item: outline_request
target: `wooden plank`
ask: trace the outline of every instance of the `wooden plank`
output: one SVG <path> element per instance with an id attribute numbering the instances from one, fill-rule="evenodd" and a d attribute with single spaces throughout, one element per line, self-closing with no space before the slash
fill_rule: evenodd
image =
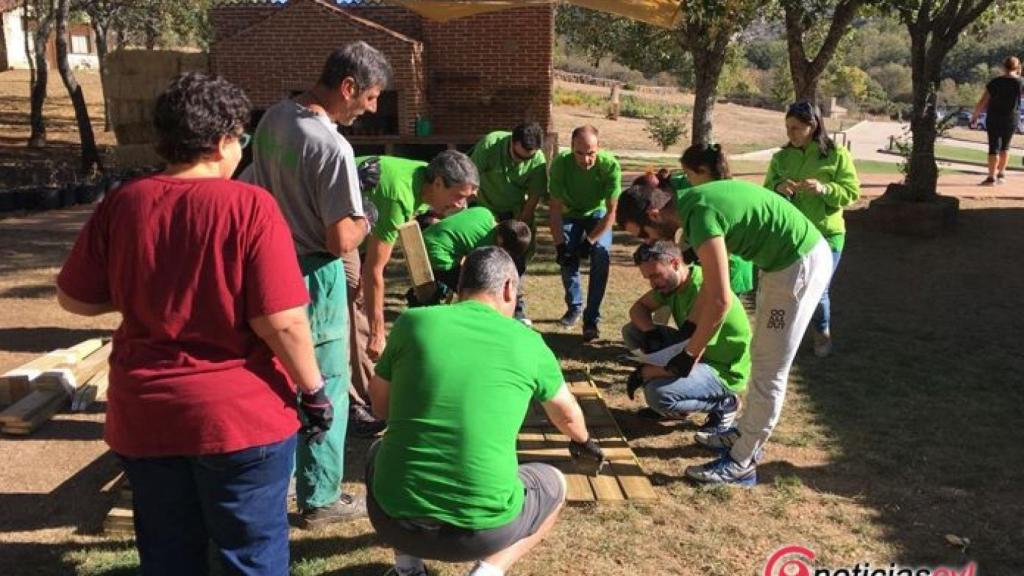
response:
<path id="1" fill-rule="evenodd" d="M 50 393 L 51 401 L 43 406 L 35 412 L 18 421 L 5 424 L 0 428 L 4 433 L 16 435 L 27 435 L 32 433 L 49 420 L 66 404 L 68 397 L 64 394 Z"/>
<path id="2" fill-rule="evenodd" d="M 607 474 L 600 474 L 600 475 L 587 477 L 597 501 L 624 501 L 625 497 L 615 477 Z"/>
<path id="3" fill-rule="evenodd" d="M 43 391 L 35 391 L 30 394 L 18 402 L 9 407 L 0 413 L 0 424 L 7 425 L 22 421 L 29 419 L 49 404 L 53 402 L 54 396 L 51 392 Z"/>
<path id="4" fill-rule="evenodd" d="M 73 366 L 59 370 L 46 371 L 35 380 L 32 385 L 35 390 L 65 391 L 64 377 L 70 374 L 69 384 L 75 389 L 79 388 L 101 371 L 107 369 L 109 356 L 112 349 L 112 344 L 108 343 L 98 350 L 89 355 Z"/>
<path id="5" fill-rule="evenodd" d="M 423 240 L 421 230 L 416 220 L 412 220 L 398 227 L 399 240 L 401 241 L 406 263 L 412 284 L 416 292 L 417 297 L 422 302 L 429 300 L 433 294 L 434 288 L 433 284 L 435 280 Z"/>
<path id="6" fill-rule="evenodd" d="M 626 498 L 632 500 L 654 500 L 658 497 L 650 482 L 637 461 L 633 460 L 632 462 L 613 462 L 609 464 L 610 473 L 614 475 L 618 481 Z"/>
<path id="7" fill-rule="evenodd" d="M 517 452 L 522 461 L 537 461 L 541 462 L 564 461 L 569 461 L 571 458 L 568 449 L 568 443 L 554 443 L 548 442 L 544 447 L 526 448 L 519 449 Z M 606 458 L 610 461 L 631 461 L 635 459 L 635 455 L 627 445 L 626 447 L 613 447 L 603 448 Z"/>
<path id="8" fill-rule="evenodd" d="M 68 366 L 73 365 L 102 346 L 102 340 L 97 338 L 83 341 L 67 349 L 57 349 L 13 369 L 0 376 L 0 404 L 13 404 L 28 394 L 31 390 L 30 383 L 43 372 L 61 365 Z"/>

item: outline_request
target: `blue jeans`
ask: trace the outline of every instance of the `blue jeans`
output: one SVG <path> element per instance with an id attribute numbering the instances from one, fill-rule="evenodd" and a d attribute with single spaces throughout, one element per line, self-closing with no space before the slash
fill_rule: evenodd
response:
<path id="1" fill-rule="evenodd" d="M 583 312 L 584 325 L 597 325 L 600 319 L 600 306 L 604 296 L 608 280 L 612 239 L 612 231 L 610 227 L 606 232 L 599 237 L 590 254 L 590 277 L 588 287 L 586 307 Z M 566 218 L 563 222 L 562 229 L 567 251 L 571 253 L 576 250 L 580 242 L 584 241 L 584 234 L 589 234 L 604 215 L 604 211 L 599 211 L 586 218 Z M 565 295 L 565 302 L 568 308 L 577 310 L 583 306 L 579 264 L 560 268 Z"/>
<path id="2" fill-rule="evenodd" d="M 209 573 L 207 548 L 212 540 L 226 574 L 286 576 L 289 569 L 287 494 L 296 445 L 296 435 L 283 441 L 229 453 L 200 456 L 137 458 L 119 456 L 132 488 L 136 541 L 143 575 L 204 575 Z"/>
<path id="3" fill-rule="evenodd" d="M 812 317 L 812 325 L 819 333 L 829 330 L 831 316 L 829 290 L 830 290 L 831 277 L 833 277 L 841 259 L 841 251 L 833 249 L 831 250 L 833 265 L 829 283 L 826 287 Z"/>
<path id="4" fill-rule="evenodd" d="M 719 412 L 733 403 L 732 394 L 722 383 L 714 369 L 705 364 L 698 363 L 693 368 L 689 376 L 685 378 L 669 378 L 653 380 L 645 384 L 644 391 L 648 406 L 665 417 L 684 417 L 691 412 Z"/>

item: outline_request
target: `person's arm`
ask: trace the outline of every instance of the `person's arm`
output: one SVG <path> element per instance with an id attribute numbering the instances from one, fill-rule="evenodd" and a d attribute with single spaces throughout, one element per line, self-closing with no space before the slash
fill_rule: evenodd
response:
<path id="1" fill-rule="evenodd" d="M 541 194 L 531 194 L 527 199 L 520 214 L 518 215 L 517 219 L 527 224 L 532 230 L 534 226 L 534 222 L 535 212 L 541 198 Z"/>
<path id="2" fill-rule="evenodd" d="M 527 182 L 527 198 L 522 211 L 518 219 L 524 222 L 533 229 L 534 223 L 535 210 L 542 198 L 547 193 L 548 185 L 548 178 L 546 170 L 546 162 L 540 161 L 532 170 Z"/>
<path id="3" fill-rule="evenodd" d="M 369 391 L 372 410 L 375 417 L 381 420 L 387 420 L 389 416 L 390 388 L 390 382 L 380 376 L 375 374 L 371 380 L 369 387 Z"/>
<path id="4" fill-rule="evenodd" d="M 96 303 L 88 303 L 73 298 L 58 287 L 57 292 L 58 303 L 62 309 L 72 314 L 91 317 L 118 311 L 112 302 Z"/>
<path id="5" fill-rule="evenodd" d="M 360 216 L 346 216 L 327 227 L 326 241 L 329 252 L 340 259 L 343 255 L 359 247 L 365 238 L 369 230 L 367 220 Z"/>
<path id="6" fill-rule="evenodd" d="M 824 185 L 822 197 L 826 205 L 835 208 L 843 208 L 857 200 L 860 195 L 860 184 L 851 155 L 845 148 L 837 148 L 837 166 L 832 181 Z"/>
<path id="7" fill-rule="evenodd" d="M 563 384 L 555 395 L 548 401 L 542 403 L 542 407 L 553 425 L 563 434 L 567 436 L 573 441 L 581 444 L 587 442 L 590 438 L 589 430 L 587 430 L 583 414 L 575 398 L 567 386 Z"/>
<path id="8" fill-rule="evenodd" d="M 594 228 L 586 239 L 592 244 L 596 244 L 597 240 L 608 230 L 614 225 L 616 216 L 618 196 L 614 196 L 606 201 L 606 213 Z"/>
<path id="9" fill-rule="evenodd" d="M 656 328 L 653 318 L 653 313 L 662 306 L 654 299 L 654 290 L 647 293 L 637 300 L 632 306 L 629 311 L 630 322 L 638 329 L 643 332 L 647 332 Z"/>
<path id="10" fill-rule="evenodd" d="M 976 105 L 973 111 L 969 122 L 971 127 L 976 126 L 980 113 L 986 109 L 990 99 L 990 94 L 986 88 Z"/>
<path id="11" fill-rule="evenodd" d="M 377 361 L 384 348 L 385 342 L 384 296 L 385 285 L 384 280 L 384 270 L 391 257 L 394 245 L 383 241 L 371 234 L 368 244 L 362 271 L 362 283 L 364 294 L 364 305 L 369 324 L 370 336 L 367 343 L 367 353 L 371 360 Z"/>
<path id="12" fill-rule="evenodd" d="M 696 362 L 703 353 L 707 345 L 718 331 L 731 304 L 731 294 L 729 282 L 728 255 L 723 236 L 714 236 L 700 244 L 697 249 L 703 271 L 703 282 L 698 292 L 695 304 L 690 313 L 689 319 L 697 326 L 689 340 L 685 352 Z"/>
<path id="13" fill-rule="evenodd" d="M 321 384 L 321 375 L 314 355 L 312 338 L 305 306 L 288 309 L 262 316 L 249 319 L 249 325 L 259 338 L 265 342 L 279 359 L 290 377 L 296 384 L 299 390 L 306 393 L 313 393 Z"/>

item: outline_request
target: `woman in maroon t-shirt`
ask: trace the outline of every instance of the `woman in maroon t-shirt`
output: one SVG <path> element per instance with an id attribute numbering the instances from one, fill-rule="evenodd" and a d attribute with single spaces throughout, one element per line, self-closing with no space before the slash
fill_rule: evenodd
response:
<path id="1" fill-rule="evenodd" d="M 261 188 L 230 180 L 249 138 L 243 131 L 249 116 L 249 102 L 241 90 L 222 79 L 191 72 L 176 79 L 158 99 L 155 114 L 158 151 L 169 164 L 164 172 L 129 182 L 108 195 L 83 228 L 58 278 L 59 305 L 73 313 L 90 316 L 117 311 L 124 319 L 113 336 L 105 438 L 123 464 L 132 487 L 136 540 L 143 574 L 206 574 L 208 541 L 212 540 L 228 573 L 280 575 L 288 573 L 287 491 L 302 413 L 304 441 L 318 442 L 331 424 L 333 414 L 316 365 L 305 307 L 309 298 L 295 258 L 290 232 L 272 196 Z"/>

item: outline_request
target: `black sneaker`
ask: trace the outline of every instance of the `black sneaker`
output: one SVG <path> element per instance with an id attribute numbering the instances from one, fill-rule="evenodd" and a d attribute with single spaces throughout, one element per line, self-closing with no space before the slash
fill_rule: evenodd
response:
<path id="1" fill-rule="evenodd" d="M 597 325 L 593 324 L 585 323 L 582 332 L 584 342 L 589 342 L 597 339 L 601 336 Z"/>
<path id="2" fill-rule="evenodd" d="M 301 521 L 300 526 L 307 529 L 314 528 L 330 524 L 344 523 L 366 517 L 367 513 L 366 501 L 364 496 L 357 496 L 349 494 L 342 494 L 336 502 L 328 506 L 304 510 L 300 512 Z"/>
<path id="3" fill-rule="evenodd" d="M 985 186 L 993 186 L 997 183 L 996 182 L 995 178 L 991 177 L 988 177 L 980 183 L 980 185 Z"/>
<path id="4" fill-rule="evenodd" d="M 375 418 L 367 406 L 354 404 L 349 407 L 348 434 L 355 437 L 366 438 L 373 438 L 380 434 L 386 427 L 386 421 Z"/>

